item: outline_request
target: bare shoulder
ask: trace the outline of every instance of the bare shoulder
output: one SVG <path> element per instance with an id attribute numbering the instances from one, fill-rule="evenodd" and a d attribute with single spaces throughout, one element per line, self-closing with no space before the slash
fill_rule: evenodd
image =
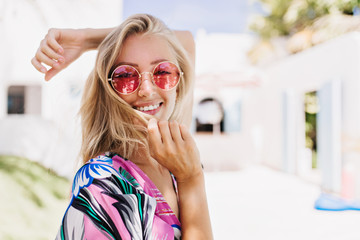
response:
<path id="1" fill-rule="evenodd" d="M 181 31 L 175 30 L 177 31 L 174 31 L 176 36 L 179 40 L 185 49 L 188 53 L 193 62 L 195 61 L 195 43 L 194 38 L 191 32 L 189 31 Z"/>

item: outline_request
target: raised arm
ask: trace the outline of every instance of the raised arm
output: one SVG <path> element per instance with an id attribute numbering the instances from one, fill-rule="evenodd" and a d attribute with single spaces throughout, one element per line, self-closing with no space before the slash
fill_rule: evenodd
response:
<path id="1" fill-rule="evenodd" d="M 100 29 L 89 29 L 50 29 L 45 37 L 41 42 L 39 47 L 35 55 L 31 61 L 32 65 L 39 71 L 45 74 L 45 80 L 48 81 L 59 72 L 64 69 L 83 54 L 85 52 L 91 50 L 96 49 L 108 33 L 112 32 L 112 28 Z"/>
<path id="2" fill-rule="evenodd" d="M 40 43 L 40 45 L 31 61 L 32 65 L 40 72 L 45 73 L 45 80 L 48 81 L 58 73 L 69 65 L 87 51 L 96 49 L 103 40 L 114 28 L 94 29 L 89 28 L 83 29 L 56 29 L 52 28 Z M 195 64 L 195 46 L 193 38 L 190 32 L 186 31 L 174 31 L 176 35 L 187 51 L 191 59 Z"/>

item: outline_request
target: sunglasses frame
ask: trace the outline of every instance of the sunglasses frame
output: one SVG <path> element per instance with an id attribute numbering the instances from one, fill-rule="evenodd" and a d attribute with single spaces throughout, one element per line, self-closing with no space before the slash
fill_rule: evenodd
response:
<path id="1" fill-rule="evenodd" d="M 151 82 L 158 88 L 164 91 L 169 91 L 177 87 L 181 79 L 184 74 L 185 73 L 181 71 L 180 67 L 176 64 L 170 61 L 161 61 L 163 62 L 159 62 L 156 66 L 155 65 L 152 72 L 144 72 L 140 73 L 134 66 L 123 64 L 125 65 L 120 65 L 118 66 L 113 70 L 111 75 L 109 79 L 108 77 L 108 82 L 110 82 L 112 88 L 118 93 L 122 95 L 129 95 L 135 93 L 139 88 L 142 82 L 142 76 L 147 73 L 149 73 L 151 76 Z M 115 72 L 119 67 L 124 67 L 122 66 L 127 66 L 132 68 L 138 73 L 139 77 L 138 76 L 139 82 L 139 84 L 137 88 L 133 91 L 129 93 L 122 93 L 120 92 L 114 87 L 112 78 Z M 157 67 L 161 64 L 163 64 L 164 63 L 170 63 L 176 66 L 179 71 L 180 77 L 179 75 L 179 79 L 177 82 L 175 86 L 169 89 L 164 89 L 159 87 L 154 81 L 154 72 Z"/>

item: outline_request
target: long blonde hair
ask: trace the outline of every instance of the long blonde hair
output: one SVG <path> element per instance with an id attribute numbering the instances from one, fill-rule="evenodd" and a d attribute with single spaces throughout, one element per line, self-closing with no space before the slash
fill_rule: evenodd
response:
<path id="1" fill-rule="evenodd" d="M 117 95 L 108 82 L 108 76 L 114 64 L 122 49 L 124 41 L 130 36 L 136 34 L 153 34 L 163 37 L 168 43 L 170 48 L 173 52 L 178 65 L 184 73 L 184 74 L 177 88 L 177 96 L 175 108 L 169 120 L 175 120 L 182 124 L 186 122 L 184 111 L 192 111 L 191 100 L 189 103 L 188 99 L 192 99 L 193 80 L 193 67 L 190 63 L 187 53 L 172 31 L 160 20 L 150 15 L 144 14 L 138 14 L 130 17 L 110 33 L 99 46 L 95 67 L 88 77 L 84 90 L 80 112 L 82 128 L 82 142 L 81 153 L 83 162 L 107 151 L 115 152 L 128 159 L 136 149 L 141 145 L 147 146 L 147 134 L 146 127 L 148 118 L 135 110 L 127 103 Z"/>

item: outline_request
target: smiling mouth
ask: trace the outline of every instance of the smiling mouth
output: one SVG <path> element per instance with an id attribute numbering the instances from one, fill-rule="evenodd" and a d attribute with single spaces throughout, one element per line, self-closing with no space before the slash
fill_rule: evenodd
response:
<path id="1" fill-rule="evenodd" d="M 163 103 L 159 103 L 157 104 L 151 105 L 138 107 L 136 106 L 132 107 L 135 109 L 139 111 L 144 112 L 146 113 L 155 111 L 159 109 L 162 104 Z"/>

